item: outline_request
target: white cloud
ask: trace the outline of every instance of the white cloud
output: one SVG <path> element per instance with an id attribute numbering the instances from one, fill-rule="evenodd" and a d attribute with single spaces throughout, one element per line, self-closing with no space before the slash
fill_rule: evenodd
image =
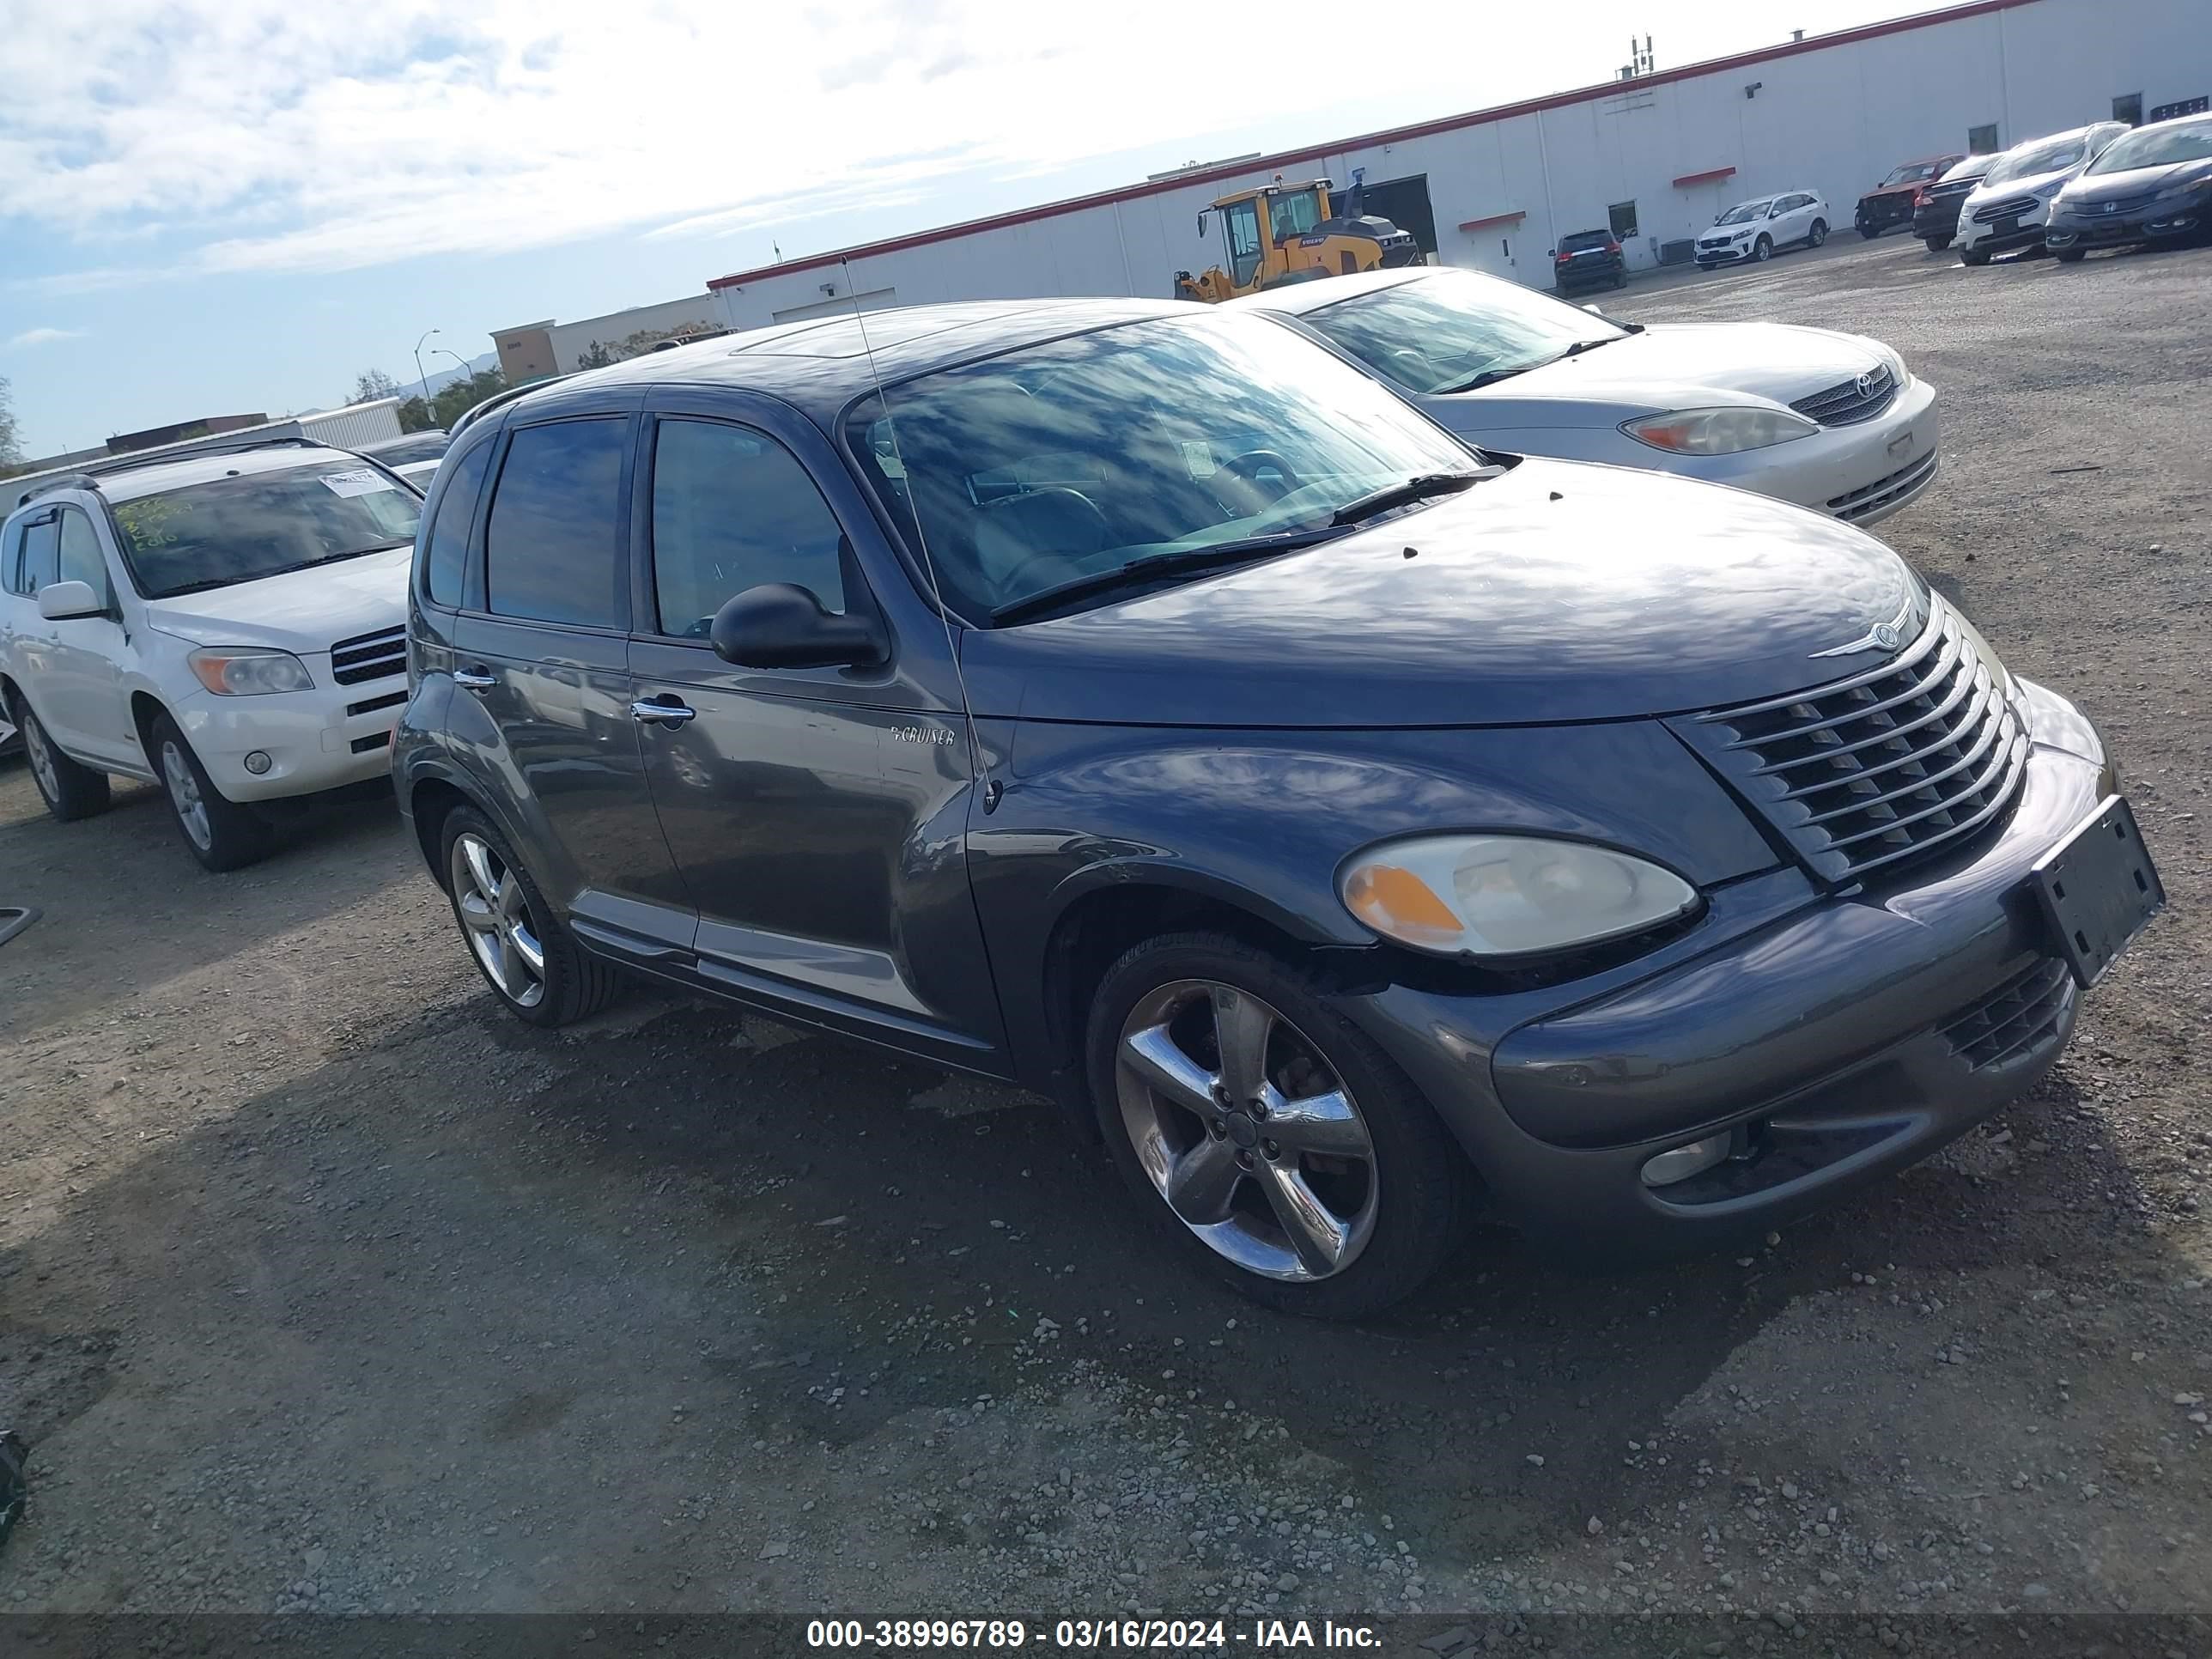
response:
<path id="1" fill-rule="evenodd" d="M 672 0 L 13 0 L 0 51 L 0 218 L 107 244 L 159 227 L 201 250 L 184 265 L 214 271 L 332 271 L 428 253 L 512 250 L 629 229 L 719 234 L 795 224 L 823 213 L 912 199 L 954 173 L 981 168 L 1015 177 L 1134 147 L 1202 151 L 1204 135 L 1346 95 L 1346 47 L 1376 25 L 1320 0 L 1278 0 L 1259 28 L 1244 11 L 1167 0 L 1118 0 L 1110 11 L 1022 0 L 824 0 L 821 5 L 755 6 Z M 1453 0 L 1400 0 L 1387 20 L 1389 38 L 1420 45 L 1374 59 L 1412 116 L 1603 74 L 1611 63 L 1590 32 L 1650 0 L 1589 0 L 1574 30 Z M 97 272 L 30 280 L 42 292 L 127 282 L 111 247 Z M 1754 15 L 1755 0 L 1697 0 L 1698 9 Z M 1803 0 L 1808 9 L 1881 5 L 1884 0 Z"/>
<path id="2" fill-rule="evenodd" d="M 82 337 L 82 331 L 46 326 L 38 326 L 19 332 L 6 341 L 6 349 L 11 349 L 33 347 Z"/>

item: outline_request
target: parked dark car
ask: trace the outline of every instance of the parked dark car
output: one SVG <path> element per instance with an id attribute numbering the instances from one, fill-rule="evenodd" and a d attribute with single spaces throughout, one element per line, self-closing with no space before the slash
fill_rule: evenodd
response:
<path id="1" fill-rule="evenodd" d="M 1929 1153 L 2042 1076 L 2069 1037 L 2079 998 L 2160 897 L 2099 733 L 2063 696 L 2009 674 L 1968 621 L 1879 541 L 1806 510 L 1690 480 L 1468 450 L 1350 363 L 1264 317 L 1136 301 L 937 306 L 757 331 L 715 351 L 649 356 L 527 393 L 469 428 L 434 483 L 413 579 L 413 690 L 394 749 L 398 796 L 474 959 L 504 1005 L 532 1025 L 561 1025 L 605 1003 L 623 969 L 1053 1094 L 1097 1135 L 1162 1231 L 1259 1299 L 1304 1314 L 1358 1316 L 1410 1291 L 1443 1261 L 1479 1198 L 1551 1237 L 1644 1252 L 1758 1229 Z"/>
<path id="2" fill-rule="evenodd" d="M 1553 252 L 1555 291 L 1561 294 L 1601 287 L 1620 289 L 1626 285 L 1627 275 L 1623 246 L 1611 231 L 1590 230 L 1568 234 Z"/>
<path id="3" fill-rule="evenodd" d="M 2094 249 L 2176 243 L 2204 238 L 2212 229 L 2212 115 L 2197 115 L 2141 128 L 2114 141 L 2083 173 L 2059 191 L 2045 231 L 2045 245 L 2061 261 L 2078 261 Z"/>
<path id="4" fill-rule="evenodd" d="M 1917 191 L 1912 215 L 1911 233 L 1931 251 L 1948 250 L 1955 237 L 1960 204 L 2002 153 L 1994 152 L 1963 157 Z"/>
<path id="5" fill-rule="evenodd" d="M 1856 202 L 1855 224 L 1862 237 L 1870 240 L 1899 225 L 1912 222 L 1923 190 L 1965 157 L 1954 154 L 1904 163 Z"/>

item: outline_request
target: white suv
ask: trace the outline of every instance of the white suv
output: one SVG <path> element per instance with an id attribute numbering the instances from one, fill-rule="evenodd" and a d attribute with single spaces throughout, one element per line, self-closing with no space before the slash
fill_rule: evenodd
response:
<path id="1" fill-rule="evenodd" d="M 2002 154 L 1960 204 L 1955 238 L 1962 264 L 1985 266 L 1994 254 L 2019 247 L 2041 247 L 2051 201 L 2066 184 L 2081 175 L 2113 141 L 2131 130 L 2123 122 L 2104 122 L 2031 141 Z"/>
<path id="2" fill-rule="evenodd" d="M 0 528 L 0 692 L 47 807 L 66 821 L 104 808 L 112 774 L 163 784 L 186 844 L 210 870 L 234 869 L 266 854 L 284 802 L 388 775 L 390 736 L 405 702 L 405 586 L 422 498 L 389 471 L 359 456 L 290 439 L 110 463 L 24 491 Z"/>

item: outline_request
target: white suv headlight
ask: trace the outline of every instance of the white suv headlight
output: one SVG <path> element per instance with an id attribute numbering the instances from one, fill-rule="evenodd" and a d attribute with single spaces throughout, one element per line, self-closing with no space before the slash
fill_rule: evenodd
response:
<path id="1" fill-rule="evenodd" d="M 1515 957 L 1548 952 L 1636 933 L 1687 914 L 1699 902 L 1695 889 L 1667 869 L 1629 855 L 1585 844 L 1524 836 L 1471 835 L 1419 837 L 1385 842 L 1353 856 L 1339 873 L 1340 897 L 1357 919 L 1380 935 L 1421 951 L 1443 956 Z"/>
<path id="2" fill-rule="evenodd" d="M 220 695 L 255 696 L 313 690 L 313 678 L 301 659 L 290 653 L 270 649 L 210 647 L 192 651 L 186 660 L 196 676 L 209 691 Z"/>
<path id="3" fill-rule="evenodd" d="M 1790 410 L 1750 407 L 1726 407 L 1662 413 L 1622 422 L 1620 431 L 1650 447 L 1678 453 L 1705 456 L 1732 453 L 1774 445 L 1814 434 L 1820 429 L 1816 422 Z"/>

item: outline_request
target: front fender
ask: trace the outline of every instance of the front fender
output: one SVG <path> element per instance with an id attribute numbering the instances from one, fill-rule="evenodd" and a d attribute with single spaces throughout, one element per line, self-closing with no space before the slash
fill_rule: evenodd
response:
<path id="1" fill-rule="evenodd" d="M 1291 939 L 1319 947 L 1370 948 L 1376 942 L 1339 901 L 1336 874 L 1346 857 L 1373 842 L 1410 833 L 1487 832 L 1552 835 L 1617 847 L 1668 865 L 1701 888 L 1775 866 L 1778 855 L 1717 782 L 1656 722 L 1637 720 L 1566 726 L 1388 731 L 1196 732 L 1185 729 L 1030 723 L 1013 728 L 999 805 L 970 823 L 969 868 L 1019 1068 L 1033 1079 L 1052 1069 L 1044 1035 L 1054 1029 L 1048 1003 L 1054 933 L 1073 907 L 1103 888 L 1135 885 L 1182 891 L 1231 906 Z"/>

